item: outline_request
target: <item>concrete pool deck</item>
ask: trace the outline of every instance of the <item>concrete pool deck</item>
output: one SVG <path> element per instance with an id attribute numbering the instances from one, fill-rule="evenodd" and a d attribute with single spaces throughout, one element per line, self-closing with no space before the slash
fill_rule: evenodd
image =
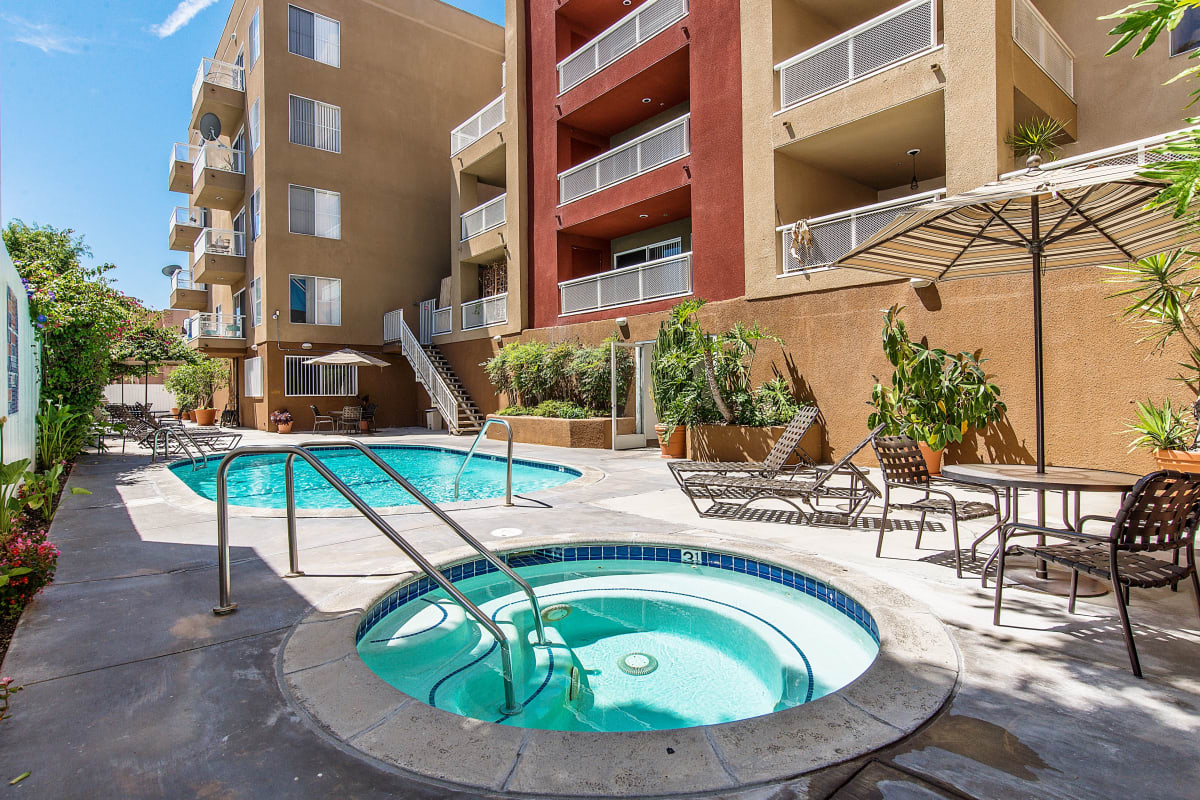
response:
<path id="1" fill-rule="evenodd" d="M 362 518 L 312 518 L 298 523 L 304 578 L 283 579 L 288 563 L 284 519 L 234 517 L 231 526 L 233 596 L 240 610 L 222 619 L 210 613 L 216 601 L 215 515 L 211 510 L 180 507 L 144 454 L 83 456 L 70 481 L 94 494 L 66 497 L 51 534 L 63 552 L 57 579 L 25 612 L 2 669 L 27 688 L 13 699 L 13 716 L 0 725 L 3 778 L 33 773 L 9 792 L 30 797 L 377 798 L 485 797 L 487 792 L 460 792 L 366 761 L 308 723 L 279 686 L 277 651 L 297 621 L 364 580 L 383 587 L 400 581 L 412 565 Z M 1106 597 L 1080 601 L 1077 615 L 1067 615 L 1065 599 L 1008 589 L 1002 627 L 991 626 L 991 592 L 980 589 L 976 572 L 955 580 L 948 532 L 927 532 L 920 552 L 904 531 L 888 535 L 882 559 L 874 559 L 875 529 L 816 528 L 700 519 L 676 487 L 663 461 L 650 451 L 610 452 L 517 445 L 517 455 L 601 470 L 603 478 L 537 493 L 538 504 L 476 506 L 452 512 L 455 519 L 486 542 L 505 548 L 555 534 L 576 533 L 591 540 L 632 531 L 660 539 L 690 531 L 771 545 L 820 558 L 891 585 L 929 606 L 949 629 L 960 652 L 958 689 L 939 715 L 908 737 L 881 751 L 790 782 L 707 796 L 735 798 L 1176 798 L 1194 796 L 1200 781 L 1200 624 L 1190 590 L 1135 592 L 1131 611 L 1146 680 L 1131 676 L 1115 611 Z M 425 513 L 389 515 L 388 521 L 432 557 L 458 550 L 460 542 Z M 413 430 L 372 437 L 367 442 L 412 442 L 465 448 L 470 441 Z M 246 445 L 305 440 L 310 433 L 286 437 L 250 432 Z M 1114 498 L 1098 497 L 1086 511 L 1112 511 Z M 453 760 L 455 742 L 439 741 L 428 746 Z M 491 441 L 480 446 L 499 453 L 503 446 Z"/>

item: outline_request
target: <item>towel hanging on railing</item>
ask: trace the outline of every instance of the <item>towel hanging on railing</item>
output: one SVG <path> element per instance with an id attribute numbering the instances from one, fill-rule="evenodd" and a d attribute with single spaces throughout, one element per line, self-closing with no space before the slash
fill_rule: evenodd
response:
<path id="1" fill-rule="evenodd" d="M 805 256 L 813 246 L 813 236 L 807 219 L 798 219 L 791 229 L 789 253 L 799 266 L 805 266 Z"/>

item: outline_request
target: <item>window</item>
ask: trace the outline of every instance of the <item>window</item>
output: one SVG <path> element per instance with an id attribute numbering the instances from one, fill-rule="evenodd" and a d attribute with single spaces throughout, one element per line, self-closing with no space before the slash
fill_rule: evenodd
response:
<path id="1" fill-rule="evenodd" d="M 246 310 L 245 305 L 245 289 L 237 291 L 233 296 L 233 314 L 235 318 L 240 318 L 244 319 Z"/>
<path id="2" fill-rule="evenodd" d="M 290 322 L 300 324 L 341 325 L 340 280 L 308 276 L 291 275 L 289 288 L 290 306 Z"/>
<path id="3" fill-rule="evenodd" d="M 256 151 L 260 143 L 260 114 L 259 101 L 257 98 L 250 109 L 250 128 L 249 132 L 250 148 L 251 153 Z"/>
<path id="4" fill-rule="evenodd" d="M 263 396 L 263 380 L 262 357 L 257 356 L 250 358 L 246 358 L 244 362 L 244 392 L 246 397 L 254 397 L 259 398 Z"/>
<path id="5" fill-rule="evenodd" d="M 1200 8 L 1189 8 L 1183 12 L 1183 16 L 1178 25 L 1170 34 L 1170 51 L 1172 57 L 1196 49 L 1200 44 Z"/>
<path id="6" fill-rule="evenodd" d="M 233 219 L 232 227 L 234 232 L 241 233 L 245 233 L 246 229 L 245 222 L 245 210 L 243 207 Z M 244 255 L 244 250 L 240 253 Z"/>
<path id="7" fill-rule="evenodd" d="M 662 242 L 613 254 L 614 269 L 618 269 L 681 254 L 682 250 L 682 241 L 680 237 Z"/>
<path id="8" fill-rule="evenodd" d="M 262 280 L 259 276 L 252 280 L 250 285 L 251 299 L 251 324 L 256 327 L 263 324 L 263 309 Z"/>
<path id="9" fill-rule="evenodd" d="M 303 355 L 294 356 L 290 355 L 285 357 L 285 396 L 310 396 L 350 397 L 358 395 L 358 367 L 349 365 L 324 365 L 303 363 L 311 356 Z"/>
<path id="10" fill-rule="evenodd" d="M 336 67 L 340 67 L 340 24 L 335 20 L 289 5 L 289 52 Z"/>
<path id="11" fill-rule="evenodd" d="M 258 60 L 261 49 L 261 41 L 259 19 L 259 11 L 257 8 L 252 17 L 249 28 L 249 48 L 250 68 L 252 69 Z"/>
<path id="12" fill-rule="evenodd" d="M 261 206 L 260 189 L 255 189 L 250 199 L 250 236 L 252 241 L 257 240 L 261 232 Z"/>
<path id="13" fill-rule="evenodd" d="M 341 153 L 340 107 L 293 95 L 290 95 L 290 142 L 336 153 Z"/>
<path id="14" fill-rule="evenodd" d="M 236 152 L 244 155 L 245 151 L 245 134 L 244 129 L 239 129 L 238 133 L 231 142 L 231 149 Z M 244 172 L 245 166 L 244 159 L 241 164 L 241 170 L 234 170 Z M 235 155 L 235 159 L 239 157 Z"/>
<path id="15" fill-rule="evenodd" d="M 291 185 L 289 189 L 289 226 L 290 232 L 340 240 L 340 194 L 320 189 Z"/>

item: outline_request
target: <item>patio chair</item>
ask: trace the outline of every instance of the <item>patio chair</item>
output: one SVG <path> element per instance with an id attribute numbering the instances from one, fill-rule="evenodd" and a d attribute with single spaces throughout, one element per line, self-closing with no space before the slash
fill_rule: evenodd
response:
<path id="1" fill-rule="evenodd" d="M 323 415 L 315 405 L 309 404 L 314 417 L 313 432 L 319 431 L 321 425 L 328 425 L 330 432 L 335 432 L 335 421 L 333 417 L 329 415 Z"/>
<path id="2" fill-rule="evenodd" d="M 990 489 L 995 504 L 957 499 L 948 489 L 936 487 L 917 442 L 911 438 L 900 436 L 875 436 L 871 442 L 880 465 L 883 481 L 883 502 L 884 506 L 875 558 L 881 557 L 888 513 L 892 509 L 920 512 L 915 547 L 919 549 L 927 514 L 950 516 L 955 555 L 956 577 L 962 578 L 962 558 L 959 536 L 959 522 L 994 516 L 996 521 L 984 536 L 999 528 L 1001 524 L 999 495 L 995 489 Z M 894 502 L 891 497 L 891 489 L 904 489 L 924 493 L 921 499 L 903 502 Z M 937 478 L 935 483 L 949 486 L 967 486 L 945 478 Z"/>
<path id="3" fill-rule="evenodd" d="M 1072 578 L 1068 612 L 1074 613 L 1078 576 L 1081 571 L 1112 584 L 1133 674 L 1140 678 L 1142 674 L 1127 610 L 1131 588 L 1143 589 L 1169 587 L 1176 591 L 1180 582 L 1190 578 L 1199 613 L 1200 609 L 1200 588 L 1194 551 L 1195 534 L 1200 514 L 1200 475 L 1163 470 L 1142 477 L 1125 498 L 1115 517 L 1087 516 L 1079 520 L 1079 530 L 1061 530 L 1019 522 L 1008 523 L 1000 529 L 993 624 L 999 625 L 1007 538 L 1015 532 L 1066 539 L 1067 543 L 1055 544 L 1012 545 L 1013 553 L 1030 555 L 1072 569 Z M 1104 521 L 1112 524 L 1107 536 L 1082 533 L 1086 521 Z M 1153 553 L 1170 554 L 1170 560 L 1156 557 Z M 1179 564 L 1182 551 L 1184 564 Z"/>
<path id="4" fill-rule="evenodd" d="M 879 490 L 851 459 L 866 447 L 881 427 L 878 427 L 829 467 L 814 467 L 814 480 L 772 478 L 719 474 L 698 474 L 684 478 L 682 487 L 700 516 L 733 519 L 741 517 L 749 506 L 756 501 L 772 499 L 786 503 L 799 513 L 801 522 L 812 523 L 820 510 L 816 504 L 825 499 L 847 500 L 846 524 L 855 524 L 871 500 L 880 496 Z M 830 482 L 837 476 L 849 477 L 849 486 L 835 486 Z M 804 502 L 813 512 L 807 512 L 796 504 L 797 500 Z M 702 510 L 696 500 L 708 500 L 710 504 Z"/>
<path id="5" fill-rule="evenodd" d="M 341 416 L 341 430 L 345 432 L 351 433 L 359 431 L 359 423 L 362 417 L 362 410 L 361 406 L 347 406 L 343 408 Z"/>
<path id="6" fill-rule="evenodd" d="M 378 404 L 371 402 L 367 402 L 362 408 L 362 412 L 361 419 L 368 422 L 368 432 L 372 433 L 377 432 L 376 423 L 376 413 L 378 408 Z"/>
<path id="7" fill-rule="evenodd" d="M 788 424 L 762 462 L 708 462 L 685 460 L 667 463 L 671 473 L 679 485 L 683 487 L 686 476 L 691 474 L 714 473 L 720 474 L 743 473 L 756 477 L 773 478 L 785 469 L 786 463 L 794 452 L 799 458 L 799 463 L 789 470 L 794 473 L 797 469 L 814 467 L 815 463 L 800 446 L 800 441 L 820 416 L 820 410 L 814 405 L 801 408 Z"/>

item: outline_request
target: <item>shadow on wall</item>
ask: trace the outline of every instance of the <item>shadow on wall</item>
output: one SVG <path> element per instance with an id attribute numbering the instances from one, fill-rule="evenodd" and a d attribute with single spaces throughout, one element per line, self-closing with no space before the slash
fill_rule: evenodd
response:
<path id="1" fill-rule="evenodd" d="M 960 444 L 952 444 L 947 447 L 946 454 L 947 463 L 975 463 L 979 461 L 1004 464 L 1031 464 L 1035 462 L 1035 457 L 1024 439 L 1018 437 L 1006 414 L 997 422 L 990 425 L 982 432 L 975 429 L 969 430 Z"/>

